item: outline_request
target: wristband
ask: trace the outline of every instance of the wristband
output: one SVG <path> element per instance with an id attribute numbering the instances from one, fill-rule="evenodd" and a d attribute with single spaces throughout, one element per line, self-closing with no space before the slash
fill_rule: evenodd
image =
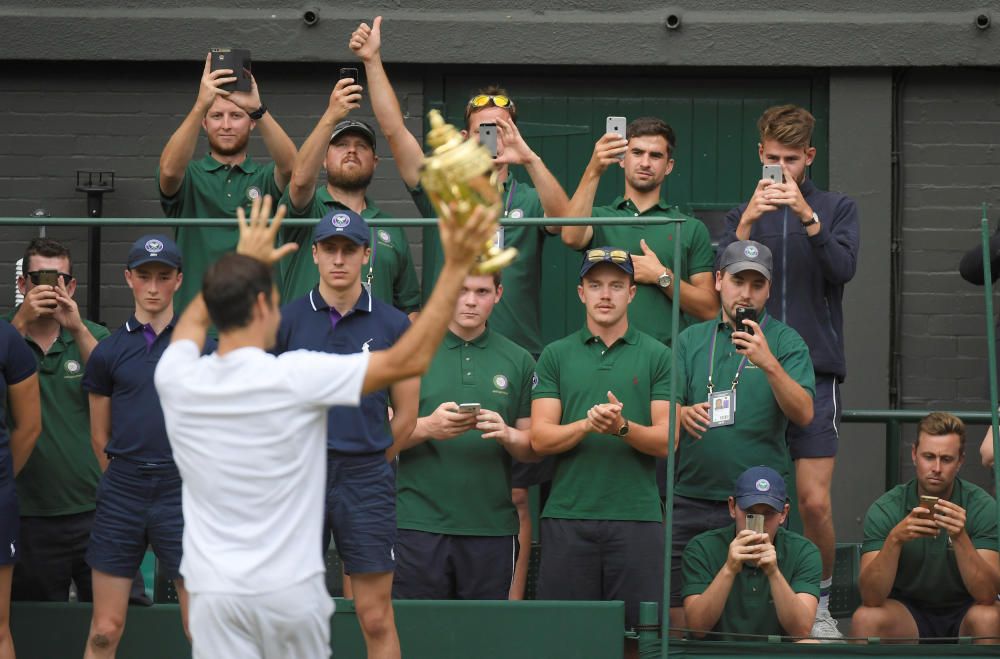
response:
<path id="1" fill-rule="evenodd" d="M 267 107 L 262 104 L 256 111 L 250 112 L 249 111 L 248 115 L 252 120 L 256 121 L 261 119 L 268 111 Z"/>

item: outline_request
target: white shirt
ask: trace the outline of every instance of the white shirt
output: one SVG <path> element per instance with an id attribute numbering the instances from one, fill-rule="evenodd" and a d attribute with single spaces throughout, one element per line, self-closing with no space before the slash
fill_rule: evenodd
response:
<path id="1" fill-rule="evenodd" d="M 341 355 L 303 351 L 289 352 L 276 357 L 256 348 L 242 348 L 223 355 L 202 355 L 193 341 L 177 341 L 167 348 L 156 367 L 155 380 L 174 457 L 183 480 L 183 558 L 180 568 L 187 590 L 194 593 L 265 594 L 295 584 L 325 571 L 320 549 L 325 493 L 327 408 L 333 405 L 358 406 L 370 354 Z"/>

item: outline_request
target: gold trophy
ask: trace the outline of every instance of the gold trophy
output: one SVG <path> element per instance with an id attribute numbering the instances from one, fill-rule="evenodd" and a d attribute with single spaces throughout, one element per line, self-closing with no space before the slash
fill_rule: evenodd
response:
<path id="1" fill-rule="evenodd" d="M 433 150 L 424 160 L 421 173 L 421 183 L 435 209 L 444 218 L 463 224 L 477 205 L 492 206 L 501 204 L 502 191 L 492 157 L 487 149 L 472 139 L 464 139 L 459 131 L 452 125 L 446 123 L 438 110 L 432 109 L 429 113 L 431 128 L 427 136 L 427 143 Z M 508 266 L 517 257 L 517 249 L 510 247 L 502 249 L 489 239 L 484 245 L 473 270 L 476 274 L 489 274 Z"/>

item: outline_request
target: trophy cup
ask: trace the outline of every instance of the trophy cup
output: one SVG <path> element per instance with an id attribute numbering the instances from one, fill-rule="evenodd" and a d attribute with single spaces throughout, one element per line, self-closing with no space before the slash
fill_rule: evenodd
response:
<path id="1" fill-rule="evenodd" d="M 432 109 L 429 113 L 431 128 L 427 136 L 427 143 L 433 150 L 424 160 L 421 173 L 421 183 L 435 209 L 444 218 L 463 224 L 477 205 L 492 206 L 500 204 L 502 192 L 492 158 L 488 150 L 473 139 L 464 139 L 455 127 L 445 122 L 439 111 Z M 510 247 L 502 250 L 492 239 L 485 243 L 473 269 L 476 274 L 490 274 L 507 266 L 517 257 L 517 249 Z"/>

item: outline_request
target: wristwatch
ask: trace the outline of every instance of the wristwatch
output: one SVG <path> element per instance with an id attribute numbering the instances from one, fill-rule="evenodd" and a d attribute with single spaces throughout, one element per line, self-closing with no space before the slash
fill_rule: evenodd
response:
<path id="1" fill-rule="evenodd" d="M 810 220 L 801 222 L 805 228 L 806 227 L 812 226 L 820 223 L 819 217 L 815 211 L 812 214 L 812 215 Z"/>
<path id="2" fill-rule="evenodd" d="M 623 425 L 619 428 L 617 432 L 617 436 L 622 437 L 626 436 L 629 433 L 630 427 L 627 419 L 624 419 Z"/>
<path id="3" fill-rule="evenodd" d="M 657 279 L 658 286 L 665 289 L 670 287 L 673 280 L 672 275 L 669 271 L 664 271 Z"/>
<path id="4" fill-rule="evenodd" d="M 262 104 L 258 109 L 252 112 L 248 113 L 249 118 L 255 121 L 260 120 L 268 110 L 266 106 Z"/>

